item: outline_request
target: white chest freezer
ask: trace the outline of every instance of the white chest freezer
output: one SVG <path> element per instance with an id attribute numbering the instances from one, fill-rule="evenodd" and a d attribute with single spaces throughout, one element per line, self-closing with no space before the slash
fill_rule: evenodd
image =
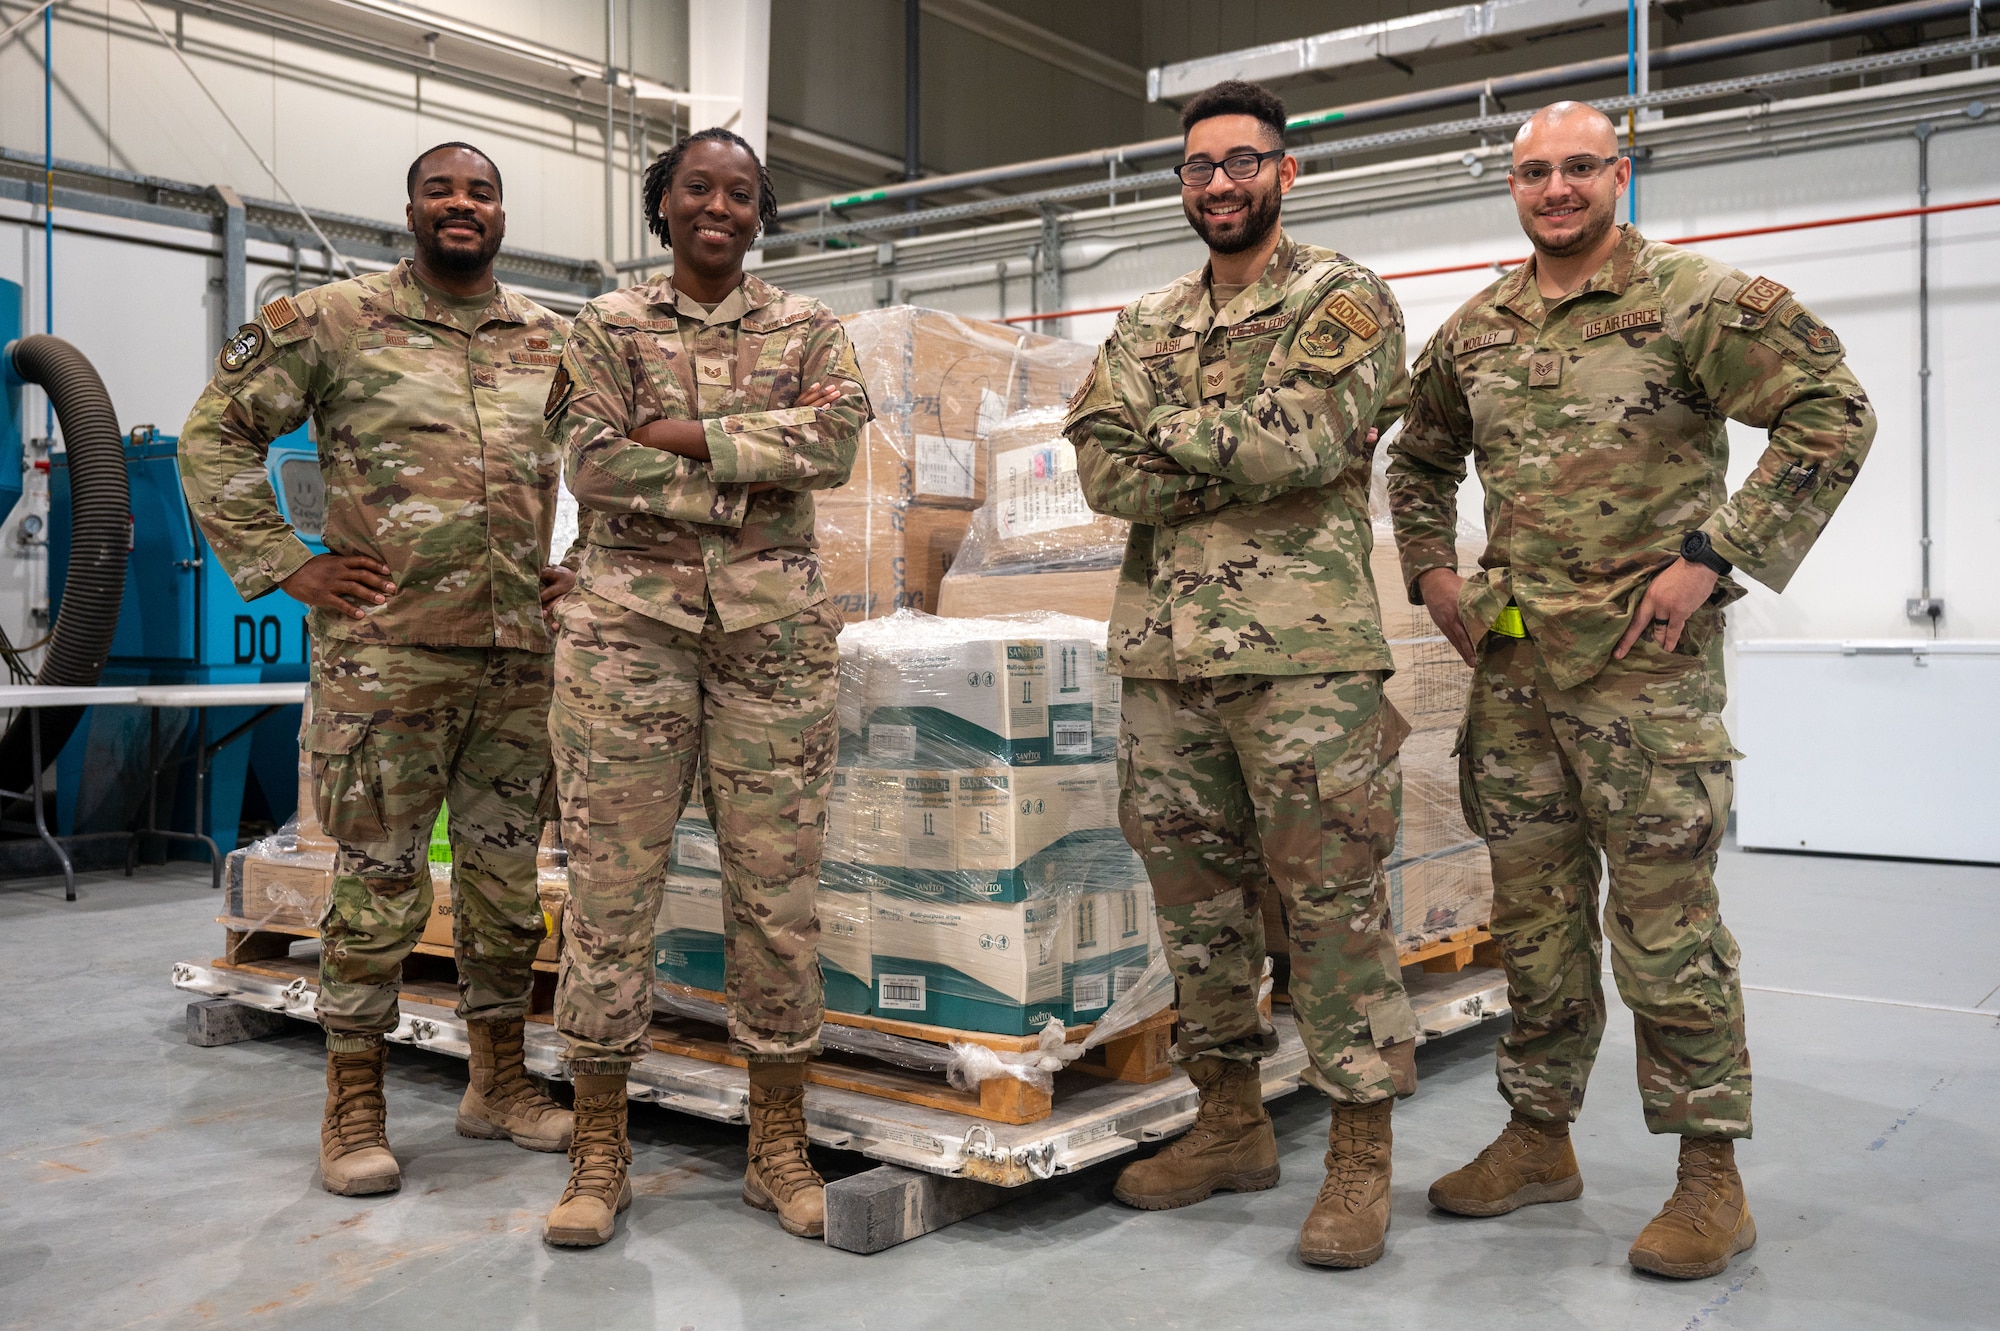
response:
<path id="1" fill-rule="evenodd" d="M 1909 640 L 1739 641 L 1731 684 L 1736 698 L 1736 744 L 1748 757 L 1738 765 L 1737 839 L 1748 848 L 2000 863 L 2000 641 Z"/>

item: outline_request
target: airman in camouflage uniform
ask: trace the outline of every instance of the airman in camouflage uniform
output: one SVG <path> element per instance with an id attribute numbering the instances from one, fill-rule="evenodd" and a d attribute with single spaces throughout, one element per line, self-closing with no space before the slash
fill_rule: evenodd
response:
<path id="1" fill-rule="evenodd" d="M 348 1194 L 394 1190 L 400 1179 L 379 1125 L 382 1039 L 397 1026 L 400 970 L 433 912 L 427 845 L 442 802 L 448 801 L 460 1011 L 473 1035 L 473 1083 L 459 1112 L 459 1131 L 553 1151 L 565 1146 L 569 1119 L 521 1071 L 521 1026 L 529 1002 L 532 958 L 547 932 L 537 890 L 536 845 L 553 803 L 547 730 L 551 637 L 538 602 L 548 557 L 560 457 L 542 435 L 541 410 L 567 321 L 503 286 L 464 300 L 426 283 L 410 260 L 390 270 L 276 299 L 228 342 L 181 435 L 180 468 L 193 515 L 246 599 L 300 586 L 322 562 L 369 565 L 380 573 L 342 599 L 317 603 L 309 618 L 312 686 L 301 743 L 311 762 L 317 816 L 339 852 L 323 921 L 318 1010 L 328 1038 L 330 1099 L 322 1153 L 323 1183 Z M 311 419 L 326 496 L 323 542 L 334 555 L 316 558 L 281 513 L 266 470 L 267 444 Z M 480 153 L 445 146 L 418 161 L 491 167 Z"/>
<path id="2" fill-rule="evenodd" d="M 1477 461 L 1489 538 L 1480 573 L 1464 583 L 1456 607 L 1479 651 L 1459 749 L 1464 812 L 1492 849 L 1495 889 L 1492 925 L 1507 968 L 1514 1021 L 1499 1042 L 1499 1082 L 1516 1122 L 1476 1163 L 1437 1182 L 1433 1203 L 1479 1216 L 1578 1195 L 1582 1186 L 1567 1140 L 1607 1018 L 1600 977 L 1603 936 L 1610 936 L 1612 971 L 1636 1024 L 1640 1093 L 1649 1130 L 1683 1136 L 1682 1210 L 1721 1217 L 1678 1244 L 1651 1228 L 1632 1251 L 1634 1264 L 1668 1275 L 1711 1274 L 1754 1240 L 1728 1141 L 1751 1134 L 1751 1079 L 1735 941 L 1720 919 L 1713 872 L 1731 806 L 1733 747 L 1723 725 L 1723 606 L 1744 594 L 1728 564 L 1781 591 L 1853 482 L 1874 433 L 1874 415 L 1835 338 L 1786 287 L 1620 227 L 1601 266 L 1564 297 L 1547 297 L 1532 259 L 1459 308 L 1420 354 L 1404 431 L 1391 446 L 1390 491 L 1404 573 L 1416 603 L 1426 574 L 1455 568 L 1456 495 L 1470 454 Z M 1680 554 L 1723 573 L 1682 625 L 1649 590 Z M 1736 494 L 1726 492 L 1727 418 L 1770 431 L 1768 448 Z M 1606 169 L 1593 181 L 1555 188 L 1616 201 Z M 1600 855 L 1609 863 L 1608 907 L 1599 926 Z"/>
<path id="3" fill-rule="evenodd" d="M 1187 1139 L 1120 1177 L 1120 1199 L 1150 1207 L 1188 1204 L 1218 1187 L 1271 1187 L 1278 1175 L 1254 1065 L 1278 1044 L 1257 1003 L 1267 955 L 1259 898 L 1276 889 L 1294 942 L 1290 991 L 1313 1082 L 1334 1100 L 1333 1206 L 1372 1213 L 1378 1181 L 1386 1227 L 1387 1119 L 1392 1096 L 1414 1089 L 1415 1020 L 1401 983 L 1382 863 L 1394 846 L 1402 791 L 1397 751 L 1408 729 L 1380 688 L 1391 666 L 1369 569 L 1372 534 L 1367 505 L 1373 425 L 1391 419 L 1403 379 L 1403 317 L 1387 286 L 1357 262 L 1278 233 L 1267 266 L 1245 288 L 1216 296 L 1212 264 L 1125 308 L 1066 420 L 1085 494 L 1094 509 L 1132 521 L 1109 630 L 1110 666 L 1122 679 L 1120 823 L 1147 867 L 1167 955 L 1175 973 L 1180 1027 L 1176 1054 L 1202 1088 L 1203 1116 Z M 1268 147 L 1254 112 L 1202 115 L 1189 127 L 1190 162 L 1214 136 L 1209 164 Z M 1339 1239 L 1320 1232 L 1328 1207 L 1317 1205 L 1300 1250 L 1323 1265 L 1364 1265 L 1381 1252 L 1381 1233 Z M 1216 171 L 1189 211 L 1254 193 Z M 1205 1126 L 1235 1103 L 1243 1112 L 1224 1129 Z M 1379 1145 L 1380 1172 L 1354 1166 Z M 1367 1124 L 1366 1149 L 1349 1129 Z"/>
<path id="4" fill-rule="evenodd" d="M 815 898 L 838 731 L 836 708 L 838 612 L 829 599 L 815 551 L 813 492 L 844 483 L 871 410 L 846 330 L 826 306 L 739 273 L 741 280 L 712 306 L 697 302 L 666 276 L 592 300 L 579 315 L 547 409 L 549 437 L 563 450 L 572 492 L 595 518 L 576 591 L 562 603 L 551 722 L 572 887 L 555 1015 L 581 1095 L 617 1100 L 616 1129 L 623 1138 L 623 1079 L 633 1059 L 648 1050 L 653 944 L 672 837 L 701 765 L 707 814 L 715 829 L 725 898 L 726 995 L 731 1048 L 751 1063 L 753 1143 L 745 1200 L 778 1212 L 792 1233 L 818 1234 L 820 1182 L 805 1165 L 803 1118 L 796 1119 L 796 1158 L 775 1165 L 758 1153 L 766 1082 L 797 1090 L 824 1016 Z M 734 135 L 704 133 L 682 159 L 671 153 L 648 179 L 649 206 L 662 211 L 677 200 L 745 249 L 757 202 L 735 217 L 719 183 L 757 160 Z M 600 1192 L 623 1196 L 624 1182 L 599 1181 L 581 1128 L 572 1184 L 546 1230 L 553 1243 L 583 1247 L 608 1239 L 616 1208 L 577 1210 Z M 699 423 L 704 458 L 695 459 L 656 442 L 662 424 Z M 684 200 L 690 177 L 712 193 Z M 702 238 L 676 233 L 678 251 Z"/>

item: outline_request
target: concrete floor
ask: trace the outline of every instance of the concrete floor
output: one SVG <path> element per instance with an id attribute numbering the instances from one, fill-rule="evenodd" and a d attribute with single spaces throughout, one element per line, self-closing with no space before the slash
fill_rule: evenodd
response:
<path id="1" fill-rule="evenodd" d="M 2000 869 L 1725 853 L 1724 913 L 1743 945 L 1757 1077 L 1758 1138 L 1739 1152 L 1762 1242 L 1721 1278 L 1684 1284 L 1635 1275 L 1625 1248 L 1671 1187 L 1674 1141 L 1645 1134 L 1636 1105 L 1630 1023 L 1616 1014 L 1576 1143 L 1588 1185 L 1581 1201 L 1475 1222 L 1430 1212 L 1423 1193 L 1432 1177 L 1467 1160 L 1504 1119 L 1491 1085 L 1490 1026 L 1423 1049 L 1420 1095 L 1398 1108 L 1394 1225 L 1386 1258 L 1363 1272 L 1323 1272 L 1299 1264 L 1292 1242 L 1317 1184 L 1325 1107 L 1308 1092 L 1274 1104 L 1286 1178 L 1277 1190 L 1163 1214 L 1130 1211 L 1111 1200 L 1112 1165 L 888 1252 L 861 1258 L 788 1237 L 738 1200 L 744 1132 L 644 1106 L 635 1114 L 635 1203 L 612 1244 L 590 1253 L 553 1253 L 537 1235 L 564 1178 L 564 1160 L 453 1135 L 464 1065 L 396 1047 L 391 1058 L 391 1134 L 407 1171 L 404 1191 L 386 1199 L 336 1199 L 315 1186 L 316 1122 L 322 1091 L 318 1035 L 309 1029 L 227 1048 L 188 1047 L 170 963 L 217 952 L 216 900 L 196 868 L 88 876 L 74 905 L 48 880 L 0 887 L 0 1324 L 9 1327 L 575 1327 L 768 1328 L 1399 1326 L 1488 1328 L 1995 1327 L 2000 1315 L 1992 1242 L 2000 1215 Z M 832 1152 L 822 1167 L 845 1172 L 861 1162 Z"/>

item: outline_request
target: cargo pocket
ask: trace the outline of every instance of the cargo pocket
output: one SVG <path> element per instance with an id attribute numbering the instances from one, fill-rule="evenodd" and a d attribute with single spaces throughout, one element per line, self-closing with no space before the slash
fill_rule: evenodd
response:
<path id="1" fill-rule="evenodd" d="M 1346 895 L 1365 888 L 1372 895 L 1376 865 L 1394 852 L 1402 793 L 1400 767 L 1391 769 L 1410 730 L 1407 722 L 1385 696 L 1373 718 L 1345 736 L 1323 742 L 1315 749 L 1316 781 L 1321 813 L 1323 883 L 1338 884 Z"/>
<path id="2" fill-rule="evenodd" d="M 1736 750 L 1718 717 L 1633 719 L 1634 743 L 1646 758 L 1645 780 L 1630 814 L 1633 858 L 1705 860 L 1721 846 L 1733 798 L 1733 762 L 1744 756 Z"/>
<path id="3" fill-rule="evenodd" d="M 374 719 L 367 714 L 315 711 L 302 736 L 302 745 L 311 763 L 314 810 L 325 833 L 339 843 L 374 844 L 386 839 L 379 774 L 368 741 Z"/>
<path id="4" fill-rule="evenodd" d="M 829 711 L 826 715 L 808 724 L 801 734 L 801 781 L 798 842 L 803 872 L 820 863 L 825 839 L 827 798 L 838 754 L 839 740 L 837 712 Z"/>
<path id="5" fill-rule="evenodd" d="M 1470 746 L 1472 717 L 1469 705 L 1462 720 L 1451 753 L 1457 760 L 1458 789 L 1462 815 L 1469 829 L 1482 840 L 1486 840 L 1488 835 L 1474 778 L 1473 765 L 1474 758 Z"/>

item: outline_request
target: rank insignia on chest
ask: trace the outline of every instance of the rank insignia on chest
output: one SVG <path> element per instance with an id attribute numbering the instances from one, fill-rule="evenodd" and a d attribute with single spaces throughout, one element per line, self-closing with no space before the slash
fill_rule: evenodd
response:
<path id="1" fill-rule="evenodd" d="M 1561 353 L 1532 353 L 1529 362 L 1528 384 L 1531 388 L 1554 387 L 1560 385 L 1562 361 Z"/>
<path id="2" fill-rule="evenodd" d="M 1309 356 L 1320 359 L 1331 359 L 1337 354 L 1344 341 L 1344 337 L 1339 328 L 1331 320 L 1323 320 L 1299 338 L 1299 346 Z"/>
<path id="3" fill-rule="evenodd" d="M 552 380 L 550 391 L 545 403 L 544 414 L 545 420 L 552 420 L 564 410 L 573 392 L 573 381 L 565 363 L 559 363 Z"/>
<path id="4" fill-rule="evenodd" d="M 1201 374 L 1202 396 L 1207 397 L 1219 396 L 1224 393 L 1227 380 L 1227 366 L 1223 362 L 1203 367 Z"/>
<path id="5" fill-rule="evenodd" d="M 266 341 L 263 327 L 255 322 L 243 325 L 222 347 L 218 360 L 220 367 L 225 371 L 233 373 L 242 370 L 254 361 L 264 348 Z"/>

